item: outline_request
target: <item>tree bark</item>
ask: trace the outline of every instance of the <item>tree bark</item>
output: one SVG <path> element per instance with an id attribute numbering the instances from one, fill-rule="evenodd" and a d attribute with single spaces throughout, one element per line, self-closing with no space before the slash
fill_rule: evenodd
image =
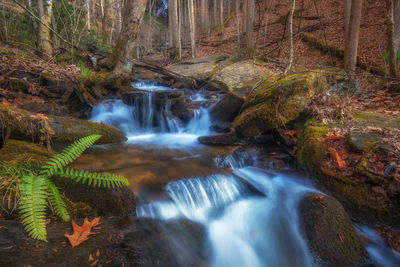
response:
<path id="1" fill-rule="evenodd" d="M 289 41 L 290 49 L 289 62 L 287 67 L 285 71 L 285 75 L 290 71 L 293 63 L 294 52 L 293 37 L 293 17 L 296 3 L 295 0 L 292 0 L 292 6 L 289 17 Z"/>
<path id="2" fill-rule="evenodd" d="M 247 0 L 247 4 L 246 6 L 247 10 L 246 15 L 246 44 L 247 48 L 252 49 L 254 48 L 254 35 L 253 31 L 254 27 L 254 14 L 255 4 L 254 0 Z"/>
<path id="3" fill-rule="evenodd" d="M 345 37 L 347 37 L 348 33 L 350 18 L 351 10 L 352 0 L 344 0 L 344 21 Z"/>
<path id="4" fill-rule="evenodd" d="M 397 77 L 397 62 L 396 53 L 395 40 L 395 36 L 394 9 L 394 1 L 392 0 L 386 0 L 387 12 L 387 31 L 388 39 L 389 61 L 390 75 L 393 79 Z"/>
<path id="5" fill-rule="evenodd" d="M 140 32 L 140 29 L 147 4 L 147 0 L 132 0 L 127 2 L 124 10 L 123 19 L 121 33 L 120 33 L 113 53 L 103 61 L 98 63 L 102 66 L 111 69 L 116 73 L 127 72 L 131 71 L 132 65 L 133 56 L 135 49 L 135 42 L 137 39 Z"/>
<path id="6" fill-rule="evenodd" d="M 190 34 L 191 46 L 191 50 L 192 58 L 195 58 L 196 56 L 196 52 L 195 33 L 195 26 L 194 7 L 194 0 L 188 0 L 188 12 L 189 18 Z"/>
<path id="7" fill-rule="evenodd" d="M 363 0 L 352 0 L 350 20 L 349 23 L 348 35 L 346 37 L 345 47 L 344 66 L 345 70 L 348 75 L 353 75 L 356 69 L 357 56 L 357 52 L 359 39 L 359 33 L 361 17 L 362 5 Z"/>
<path id="8" fill-rule="evenodd" d="M 235 5 L 236 11 L 236 25 L 237 37 L 237 41 L 238 49 L 240 49 L 240 13 L 239 15 L 240 9 L 240 0 L 236 0 L 236 7 Z"/>
<path id="9" fill-rule="evenodd" d="M 394 9 L 395 7 L 394 16 L 395 25 L 394 36 L 394 44 L 396 51 L 400 51 L 400 0 L 395 0 L 394 3 Z"/>
<path id="10" fill-rule="evenodd" d="M 38 13 L 40 20 L 44 23 L 42 24 L 38 24 L 38 46 L 44 58 L 48 59 L 52 57 L 53 50 L 51 41 L 51 37 L 49 28 L 45 27 L 43 24 L 48 25 L 46 26 L 51 27 L 52 9 L 52 0 L 38 0 Z"/>

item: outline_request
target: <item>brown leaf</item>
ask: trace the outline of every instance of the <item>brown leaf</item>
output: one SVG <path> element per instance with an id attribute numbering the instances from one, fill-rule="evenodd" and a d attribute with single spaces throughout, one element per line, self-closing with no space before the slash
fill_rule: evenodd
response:
<path id="1" fill-rule="evenodd" d="M 99 249 L 98 249 L 95 255 L 97 257 L 101 256 L 100 255 L 100 253 Z"/>
<path id="2" fill-rule="evenodd" d="M 317 199 L 321 199 L 324 198 L 324 195 L 320 194 L 317 195 L 313 198 Z"/>
<path id="3" fill-rule="evenodd" d="M 99 260 L 98 259 L 94 261 L 91 265 L 91 267 L 95 266 L 98 262 Z"/>
<path id="4" fill-rule="evenodd" d="M 338 133 L 331 133 L 329 134 L 323 139 L 328 140 L 337 140 L 343 138 L 345 138 L 342 134 Z"/>
<path id="5" fill-rule="evenodd" d="M 92 228 L 100 224 L 100 217 L 98 217 L 89 222 L 87 218 L 86 217 L 82 226 L 78 226 L 73 220 L 72 223 L 73 229 L 73 233 L 72 235 L 65 233 L 65 237 L 67 237 L 72 247 L 75 247 L 79 245 L 83 242 L 87 240 L 89 235 L 98 234 L 98 232 L 91 232 Z"/>
<path id="6" fill-rule="evenodd" d="M 94 260 L 94 259 L 91 253 L 89 255 L 89 262 L 95 261 Z"/>
<path id="7" fill-rule="evenodd" d="M 330 147 L 328 148 L 331 156 L 336 162 L 339 167 L 339 168 L 344 169 L 346 168 L 346 162 L 340 157 L 338 153 L 334 148 Z"/>
<path id="8" fill-rule="evenodd" d="M 341 242 L 343 242 L 345 238 L 344 234 L 343 233 L 339 233 L 339 235 L 338 235 Z"/>

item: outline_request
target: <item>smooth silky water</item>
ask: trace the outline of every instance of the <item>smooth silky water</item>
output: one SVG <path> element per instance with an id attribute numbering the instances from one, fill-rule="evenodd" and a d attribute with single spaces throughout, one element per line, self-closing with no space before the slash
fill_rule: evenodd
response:
<path id="1" fill-rule="evenodd" d="M 273 172 L 249 166 L 244 158 L 230 156 L 230 148 L 205 147 L 196 141 L 199 136 L 210 134 L 210 121 L 208 110 L 200 105 L 193 119 L 184 127 L 170 113 L 168 101 L 161 111 L 157 113 L 152 93 L 156 91 L 172 89 L 151 83 L 142 82 L 133 84 L 134 87 L 144 91 L 143 104 L 131 106 L 126 105 L 120 100 L 108 100 L 94 108 L 90 120 L 109 124 L 119 128 L 128 138 L 127 144 L 99 147 L 93 153 L 84 155 L 76 164 L 80 167 L 120 173 L 126 176 L 131 182 L 131 187 L 138 196 L 137 216 L 168 221 L 183 218 L 199 223 L 206 228 L 207 238 L 204 248 L 207 252 L 207 262 L 212 266 L 242 267 L 273 266 L 313 266 L 314 262 L 305 239 L 302 235 L 298 213 L 299 202 L 306 194 L 317 192 L 308 179 L 291 170 Z M 400 262 L 400 254 L 388 249 L 371 228 L 361 226 L 356 229 L 374 241 L 366 247 L 374 260 L 381 266 L 394 266 Z M 176 258 L 182 258 L 182 254 L 186 251 L 182 246 L 176 246 Z M 194 102 L 207 101 L 201 94 L 191 96 Z M 189 261 L 182 260 L 180 265 L 185 266 Z M 199 255 L 185 255 L 187 259 Z M 174 240 L 178 244 L 183 240 Z M 148 190 L 154 187 L 158 190 Z"/>

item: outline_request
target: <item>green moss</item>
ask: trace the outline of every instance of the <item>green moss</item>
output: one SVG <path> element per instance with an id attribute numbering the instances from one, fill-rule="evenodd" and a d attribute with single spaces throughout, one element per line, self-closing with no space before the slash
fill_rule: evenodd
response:
<path id="1" fill-rule="evenodd" d="M 280 127 L 296 119 L 310 103 L 314 95 L 327 89 L 328 85 L 325 72 L 321 70 L 315 70 L 313 71 L 293 74 L 276 81 L 267 80 L 259 88 L 250 94 L 243 107 L 243 113 L 237 117 L 234 123 L 235 128 L 240 135 L 247 136 L 255 132 L 262 133 L 272 128 Z M 247 128 L 258 129 L 249 131 Z"/>
<path id="2" fill-rule="evenodd" d="M 355 110 L 351 110 L 350 113 L 355 121 L 361 124 L 365 124 L 365 125 L 384 128 L 384 127 L 400 129 L 400 119 L 396 117 L 390 115 L 374 112 L 367 112 Z"/>
<path id="3" fill-rule="evenodd" d="M 0 157 L 3 162 L 25 163 L 29 162 L 31 164 L 38 166 L 45 164 L 50 157 L 55 155 L 42 146 L 36 144 L 30 143 L 23 141 L 9 139 L 4 146 L 0 151 Z"/>
<path id="4" fill-rule="evenodd" d="M 358 182 L 351 177 L 345 175 L 337 169 L 329 167 L 328 161 L 329 159 L 327 146 L 323 138 L 329 130 L 329 126 L 314 126 L 315 123 L 307 123 L 303 134 L 298 143 L 297 159 L 299 163 L 307 168 L 311 175 L 317 179 L 323 186 L 335 195 L 355 217 L 360 218 L 368 222 L 377 222 L 392 225 L 400 226 L 400 199 L 392 199 L 389 201 L 375 197 L 372 191 L 371 184 Z M 367 161 L 363 160 L 359 166 L 364 168 Z"/>
<path id="5" fill-rule="evenodd" d="M 71 64 L 77 63 L 82 61 L 81 57 L 79 52 L 66 52 L 64 53 L 58 54 L 56 57 L 56 61 L 59 63 L 73 63 Z"/>

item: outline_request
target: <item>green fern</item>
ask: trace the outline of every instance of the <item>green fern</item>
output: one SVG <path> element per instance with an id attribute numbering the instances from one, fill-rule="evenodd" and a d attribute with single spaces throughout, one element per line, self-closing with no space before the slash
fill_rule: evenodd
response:
<path id="1" fill-rule="evenodd" d="M 47 165 L 42 166 L 40 174 L 49 177 L 55 174 L 59 170 L 71 163 L 79 157 L 84 151 L 95 143 L 102 135 L 90 135 L 79 140 L 75 142 L 67 148 L 63 150 L 63 152 L 51 158 L 46 164 Z"/>
<path id="2" fill-rule="evenodd" d="M 19 206 L 22 222 L 28 234 L 33 238 L 46 241 L 46 226 L 45 224 L 47 203 L 46 200 L 49 199 L 55 214 L 65 221 L 69 221 L 70 217 L 65 204 L 58 189 L 51 180 L 51 177 L 55 175 L 95 187 L 113 188 L 118 187 L 128 186 L 129 182 L 125 177 L 118 175 L 106 173 L 97 173 L 84 170 L 76 170 L 71 168 L 63 169 L 68 165 L 78 158 L 82 153 L 99 139 L 102 135 L 91 135 L 78 140 L 68 147 L 61 153 L 53 157 L 42 167 L 39 175 L 30 174 L 23 177 L 23 182 L 20 187 L 20 194 L 21 196 Z"/>
<path id="3" fill-rule="evenodd" d="M 77 170 L 69 168 L 65 170 L 60 170 L 56 172 L 56 175 L 74 180 L 75 182 L 79 182 L 83 184 L 87 183 L 90 186 L 97 187 L 95 186 L 107 188 L 113 187 L 111 188 L 127 186 L 130 185 L 128 181 L 125 177 L 118 175 L 106 173 L 105 174 L 86 171 L 87 170 Z"/>
<path id="4" fill-rule="evenodd" d="M 42 177 L 30 174 L 23 177 L 23 182 L 20 186 L 20 198 L 19 207 L 22 223 L 25 227 L 25 229 L 31 237 L 37 239 L 41 240 L 46 241 L 46 227 L 45 223 L 47 202 L 46 201 L 47 195 L 45 179 Z"/>

